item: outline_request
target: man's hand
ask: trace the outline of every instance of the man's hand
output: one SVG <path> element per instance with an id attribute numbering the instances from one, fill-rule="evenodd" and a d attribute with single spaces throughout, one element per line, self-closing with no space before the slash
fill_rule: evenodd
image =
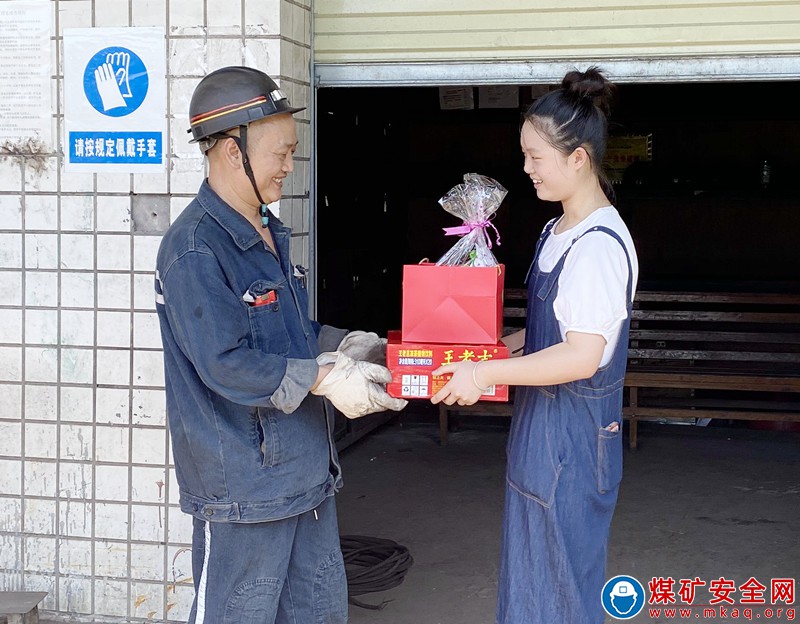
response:
<path id="1" fill-rule="evenodd" d="M 362 361 L 356 361 L 341 352 L 325 352 L 316 357 L 320 368 L 333 364 L 333 369 L 310 391 L 314 394 L 327 397 L 333 405 L 349 418 L 357 418 L 372 413 L 390 409 L 398 412 L 407 405 L 407 401 L 391 397 L 386 393 L 384 385 L 391 381 L 391 373 L 384 366 Z"/>
<path id="2" fill-rule="evenodd" d="M 356 331 L 351 331 L 342 340 L 338 347 L 338 351 L 345 354 L 354 360 L 370 362 L 384 366 L 386 362 L 386 349 L 387 339 L 381 338 L 376 334 L 372 332 Z"/>

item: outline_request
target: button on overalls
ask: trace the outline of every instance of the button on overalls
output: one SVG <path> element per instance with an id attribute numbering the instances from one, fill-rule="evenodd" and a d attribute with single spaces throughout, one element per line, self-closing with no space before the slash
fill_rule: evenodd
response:
<path id="1" fill-rule="evenodd" d="M 620 237 L 607 227 L 594 227 L 575 239 L 550 273 L 543 273 L 538 266 L 538 256 L 556 221 L 547 225 L 540 238 L 528 278 L 528 308 L 525 355 L 563 342 L 553 306 L 558 293 L 558 281 L 567 256 L 579 238 L 587 234 L 612 236 L 625 250 L 629 272 L 627 288 L 628 318 L 624 321 L 612 359 L 588 379 L 551 386 L 524 386 L 517 389 L 508 448 L 508 462 L 497 616 L 497 624 L 601 624 L 604 619 L 600 594 L 604 583 L 608 537 L 622 473 L 622 397 L 632 304 L 632 274 L 630 258 Z M 614 421 L 620 423 L 616 433 L 605 429 Z"/>

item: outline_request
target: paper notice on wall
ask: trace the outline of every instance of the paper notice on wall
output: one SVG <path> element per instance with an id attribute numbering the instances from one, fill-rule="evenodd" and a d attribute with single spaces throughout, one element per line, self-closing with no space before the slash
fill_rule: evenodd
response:
<path id="1" fill-rule="evenodd" d="M 0 142 L 16 144 L 31 140 L 39 141 L 48 146 L 52 145 L 52 119 L 53 111 L 51 93 L 51 19 L 52 3 L 48 0 L 2 0 L 0 4 Z"/>
<path id="2" fill-rule="evenodd" d="M 165 33 L 163 28 L 139 27 L 121 27 L 117 28 L 64 29 L 65 170 L 80 172 L 155 173 L 164 171 L 166 147 L 166 77 Z"/>
<path id="3" fill-rule="evenodd" d="M 441 110 L 470 110 L 474 109 L 473 87 L 439 87 L 439 97 Z"/>
<path id="4" fill-rule="evenodd" d="M 484 109 L 489 108 L 519 108 L 519 87 L 515 86 L 496 85 L 496 86 L 479 87 L 479 107 Z"/>

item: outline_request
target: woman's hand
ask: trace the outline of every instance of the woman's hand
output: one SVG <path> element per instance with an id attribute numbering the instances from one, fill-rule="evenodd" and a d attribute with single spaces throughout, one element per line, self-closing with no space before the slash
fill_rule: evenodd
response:
<path id="1" fill-rule="evenodd" d="M 452 379 L 430 399 L 433 404 L 443 402 L 448 405 L 472 405 L 478 401 L 487 388 L 477 386 L 481 382 L 476 369 L 481 362 L 465 361 L 443 365 L 433 372 L 432 377 L 452 373 Z"/>

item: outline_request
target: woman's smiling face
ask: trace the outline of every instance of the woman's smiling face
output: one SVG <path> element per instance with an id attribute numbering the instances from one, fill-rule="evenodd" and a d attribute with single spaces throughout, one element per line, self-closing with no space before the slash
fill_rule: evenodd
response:
<path id="1" fill-rule="evenodd" d="M 567 163 L 568 158 L 549 143 L 536 129 L 530 122 L 526 121 L 521 129 L 520 142 L 524 160 L 524 170 L 533 182 L 539 198 L 546 201 L 559 201 L 570 194 L 573 179 Z"/>

